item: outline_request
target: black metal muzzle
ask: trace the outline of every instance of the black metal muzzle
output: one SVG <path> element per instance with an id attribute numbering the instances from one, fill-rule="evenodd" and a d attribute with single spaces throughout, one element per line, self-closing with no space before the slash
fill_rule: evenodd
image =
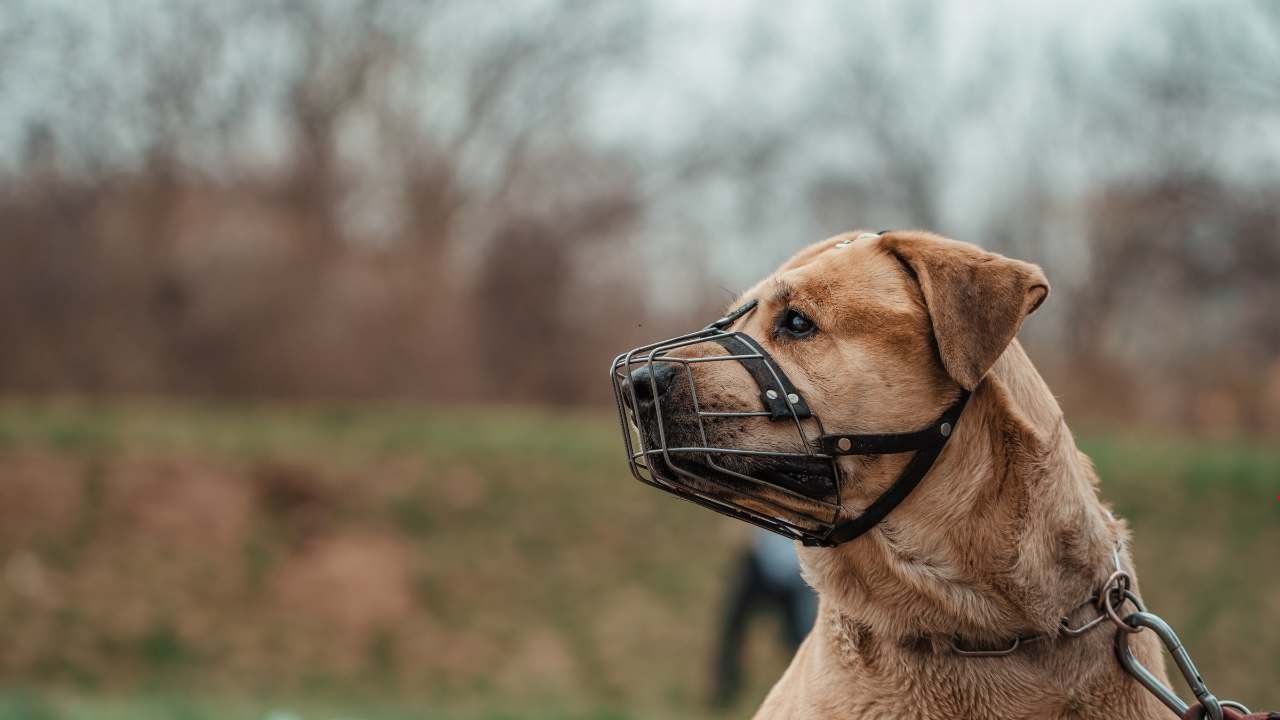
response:
<path id="1" fill-rule="evenodd" d="M 698 331 L 634 349 L 615 358 L 610 371 L 631 472 L 640 481 L 730 516 L 814 546 L 834 546 L 856 538 L 876 525 L 918 485 L 939 455 L 967 401 L 968 392 L 961 388 L 957 400 L 929 427 L 905 433 L 871 434 L 830 434 L 779 365 L 752 336 L 729 329 L 756 307 L 757 301 L 752 300 Z M 841 504 L 839 456 L 905 453 L 915 453 L 895 482 L 865 509 L 853 515 Z M 693 365 L 710 362 L 739 362 L 758 386 L 761 409 L 706 409 L 701 404 Z M 785 423 L 795 431 L 787 449 L 717 446 L 707 425 L 762 421 Z M 725 353 L 677 358 L 671 352 L 707 343 L 718 345 Z M 664 394 L 669 385 L 683 379 L 680 407 Z"/>

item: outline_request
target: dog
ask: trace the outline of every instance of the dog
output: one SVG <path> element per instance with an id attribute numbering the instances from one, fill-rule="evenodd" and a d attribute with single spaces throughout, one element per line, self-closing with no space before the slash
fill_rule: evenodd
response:
<path id="1" fill-rule="evenodd" d="M 1134 577 L 1127 527 L 1098 497 L 1098 480 L 1089 459 L 1078 450 L 1053 395 L 1015 338 L 1025 318 L 1045 301 L 1050 287 L 1040 267 L 923 231 L 842 234 L 804 248 L 739 298 L 755 304 L 732 327 L 763 347 L 825 426 L 846 433 L 893 432 L 927 426 L 961 398 L 963 412 L 933 465 L 901 504 L 863 535 L 834 547 L 800 547 L 801 571 L 820 597 L 817 622 L 756 714 L 759 719 L 947 718 L 1166 718 L 1169 711 L 1122 669 L 1113 652 L 1114 625 L 1106 620 L 1077 637 L 1062 631 L 1099 617 L 1097 598 L 1118 568 Z M 667 442 L 705 444 L 794 450 L 796 434 L 790 423 L 754 417 L 695 418 L 701 410 L 760 406 L 760 390 L 739 362 L 702 362 L 668 374 L 662 387 Z M 840 511 L 856 516 L 895 482 L 909 462 L 910 454 L 838 456 Z M 1139 633 L 1129 641 L 1135 657 L 1167 685 L 1160 645 L 1152 633 Z M 743 459 L 740 472 L 813 473 L 793 461 L 762 456 Z M 674 349 L 665 358 L 685 360 L 712 353 L 703 344 Z M 764 514 L 779 503 L 765 491 L 752 500 Z M 652 422 L 641 420 L 639 432 L 654 437 Z"/>

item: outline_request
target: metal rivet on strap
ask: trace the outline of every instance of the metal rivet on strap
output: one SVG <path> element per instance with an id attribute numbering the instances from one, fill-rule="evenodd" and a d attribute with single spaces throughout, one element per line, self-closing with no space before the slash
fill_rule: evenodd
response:
<path id="1" fill-rule="evenodd" d="M 845 238 L 837 242 L 834 247 L 837 248 L 844 248 L 856 242 L 865 240 L 878 238 L 880 236 L 875 233 L 862 233 L 854 238 Z"/>
<path id="2" fill-rule="evenodd" d="M 793 405 L 799 403 L 800 398 L 797 394 L 793 393 L 788 393 L 787 398 L 788 402 Z"/>
<path id="3" fill-rule="evenodd" d="M 940 433 L 943 437 L 947 437 L 951 434 L 952 430 L 952 424 L 945 422 L 941 424 L 939 429 Z"/>
<path id="4" fill-rule="evenodd" d="M 777 392 L 772 389 L 768 389 L 765 394 L 769 400 L 776 400 L 779 396 Z"/>
<path id="5" fill-rule="evenodd" d="M 847 451 L 851 449 L 852 444 L 850 439 L 846 437 L 841 437 L 837 442 L 837 447 L 842 451 Z"/>

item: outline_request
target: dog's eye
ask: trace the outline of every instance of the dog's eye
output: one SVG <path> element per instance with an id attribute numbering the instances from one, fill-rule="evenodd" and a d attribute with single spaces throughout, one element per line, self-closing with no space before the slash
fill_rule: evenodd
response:
<path id="1" fill-rule="evenodd" d="M 812 333 L 816 328 L 813 321 L 795 309 L 787 309 L 783 314 L 780 320 L 779 329 L 788 334 L 797 337 L 803 337 Z"/>

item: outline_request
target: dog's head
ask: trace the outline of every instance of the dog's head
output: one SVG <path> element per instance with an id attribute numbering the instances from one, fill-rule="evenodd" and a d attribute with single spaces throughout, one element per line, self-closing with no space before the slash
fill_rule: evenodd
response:
<path id="1" fill-rule="evenodd" d="M 819 242 L 803 250 L 745 293 L 739 302 L 756 301 L 753 309 L 733 323 L 731 330 L 745 334 L 766 351 L 807 404 L 811 416 L 783 418 L 744 414 L 763 411 L 760 385 L 742 362 L 686 361 L 727 355 L 730 351 L 713 342 L 698 342 L 670 349 L 660 359 L 631 372 L 627 381 L 636 391 L 631 411 L 647 446 L 738 448 L 755 454 L 717 456 L 690 454 L 652 458 L 651 470 L 662 479 L 681 481 L 713 496 L 727 488 L 760 503 L 760 512 L 786 518 L 792 508 L 802 517 L 835 500 L 853 512 L 884 491 L 909 458 L 900 454 L 839 457 L 839 473 L 832 473 L 831 461 L 813 457 L 815 439 L 822 433 L 888 433 L 914 430 L 933 422 L 963 389 L 972 391 L 1011 342 L 1025 317 L 1047 297 L 1048 283 L 1037 266 L 984 251 L 972 245 L 921 232 L 891 232 L 878 235 L 851 233 Z M 791 489 L 815 501 L 815 507 L 800 507 L 771 488 Z M 762 485 L 737 481 L 737 475 L 766 480 Z"/>

